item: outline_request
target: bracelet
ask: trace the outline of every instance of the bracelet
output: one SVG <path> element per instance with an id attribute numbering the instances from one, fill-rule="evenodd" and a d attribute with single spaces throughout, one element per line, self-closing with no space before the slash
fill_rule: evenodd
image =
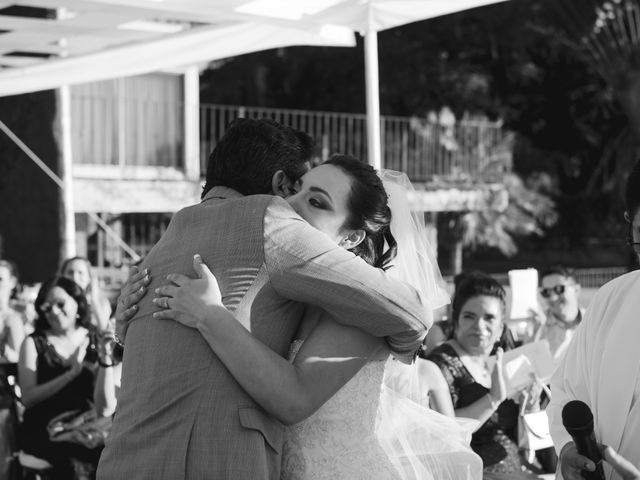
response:
<path id="1" fill-rule="evenodd" d="M 124 347 L 124 340 L 119 337 L 117 333 L 114 332 L 114 339 L 116 344 L 122 347 Z"/>

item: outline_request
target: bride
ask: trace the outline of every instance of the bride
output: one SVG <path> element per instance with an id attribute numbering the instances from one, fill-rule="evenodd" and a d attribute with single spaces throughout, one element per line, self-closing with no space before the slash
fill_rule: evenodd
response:
<path id="1" fill-rule="evenodd" d="M 170 284 L 157 289 L 154 303 L 164 309 L 154 314 L 157 319 L 172 319 L 188 327 L 196 328 L 243 388 L 268 412 L 288 427 L 283 454 L 282 479 L 346 479 L 475 479 L 481 477 L 482 463 L 468 446 L 472 426 L 429 410 L 427 404 L 451 411 L 450 399 L 429 393 L 418 380 L 427 362 L 419 362 L 409 367 L 393 360 L 384 341 L 355 328 L 339 324 L 319 308 L 309 307 L 286 361 L 256 340 L 225 307 L 217 280 L 197 254 L 193 264 L 199 278 L 194 279 L 181 275 L 169 275 Z M 434 309 L 448 302 L 441 277 L 425 238 L 424 225 L 410 212 L 407 200 L 410 183 L 404 174 L 384 172 L 379 176 L 372 167 L 352 157 L 336 156 L 302 176 L 287 200 L 296 212 L 311 225 L 375 266 L 397 272 L 398 277 L 420 289 L 429 299 Z M 123 292 L 140 292 L 142 277 L 133 275 Z M 131 318 L 136 311 L 130 307 L 118 320 Z M 137 299 L 134 293 L 124 303 L 129 304 Z M 346 229 L 352 232 L 348 238 L 341 238 Z"/>

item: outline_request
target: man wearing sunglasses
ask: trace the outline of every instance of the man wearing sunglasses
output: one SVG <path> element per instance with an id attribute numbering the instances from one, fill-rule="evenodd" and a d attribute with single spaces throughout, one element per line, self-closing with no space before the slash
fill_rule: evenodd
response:
<path id="1" fill-rule="evenodd" d="M 573 336 L 575 329 L 581 320 L 584 310 L 579 303 L 580 285 L 577 281 L 572 270 L 563 266 L 556 266 L 543 271 L 540 276 L 540 286 L 539 290 L 545 321 L 535 334 L 535 340 L 548 340 L 550 350 L 556 363 L 562 359 Z"/>
<path id="2" fill-rule="evenodd" d="M 559 471 L 563 480 L 580 480 L 580 470 L 594 471 L 594 462 L 579 454 L 571 438 L 563 427 L 561 413 L 564 405 L 571 400 L 581 400 L 589 406 L 594 416 L 594 432 L 597 441 L 610 446 L 628 461 L 626 470 L 620 470 L 613 459 L 606 459 L 610 463 L 604 467 L 606 480 L 640 479 L 640 359 L 639 349 L 640 329 L 640 270 L 636 270 L 615 279 L 600 288 L 593 298 L 587 311 L 551 381 L 551 402 L 548 409 L 550 429 L 556 450 L 559 454 Z M 625 218 L 630 225 L 628 243 L 640 257 L 640 160 L 634 166 L 627 180 L 625 198 L 626 207 Z"/>

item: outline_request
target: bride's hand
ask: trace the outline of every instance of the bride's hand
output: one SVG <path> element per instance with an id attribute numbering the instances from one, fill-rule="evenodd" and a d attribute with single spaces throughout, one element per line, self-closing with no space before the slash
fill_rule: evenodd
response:
<path id="1" fill-rule="evenodd" d="M 194 255 L 193 267 L 198 277 L 194 279 L 181 274 L 171 274 L 166 277 L 171 282 L 156 289 L 153 303 L 164 310 L 153 314 L 154 318 L 165 319 L 173 319 L 190 328 L 196 328 L 199 322 L 209 317 L 213 307 L 222 307 L 222 298 L 218 283 L 215 277 L 208 267 L 204 264 L 199 254 Z"/>

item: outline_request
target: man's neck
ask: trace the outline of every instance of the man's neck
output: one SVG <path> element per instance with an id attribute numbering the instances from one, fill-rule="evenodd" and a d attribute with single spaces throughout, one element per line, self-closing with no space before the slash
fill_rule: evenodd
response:
<path id="1" fill-rule="evenodd" d="M 562 328 L 569 329 L 574 327 L 580 322 L 581 318 L 581 312 L 578 307 L 576 314 L 567 317 L 571 319 L 566 319 L 552 312 L 550 316 L 554 323 Z"/>

